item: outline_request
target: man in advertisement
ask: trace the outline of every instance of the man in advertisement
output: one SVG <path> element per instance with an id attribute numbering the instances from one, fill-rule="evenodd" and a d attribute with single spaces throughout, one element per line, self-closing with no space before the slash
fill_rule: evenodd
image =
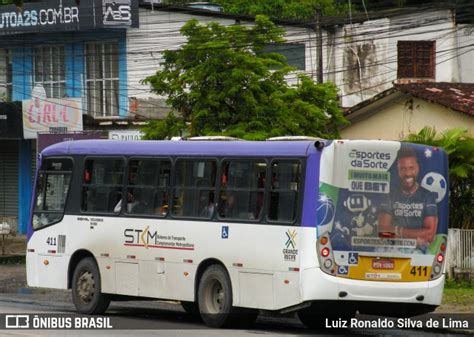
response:
<path id="1" fill-rule="evenodd" d="M 416 239 L 417 243 L 417 249 L 426 252 L 428 246 L 433 240 L 437 230 L 438 220 L 438 213 L 435 194 L 420 186 L 417 180 L 420 168 L 415 150 L 411 148 L 402 146 L 398 153 L 397 160 L 397 171 L 400 179 L 399 184 L 399 188 L 393 190 L 387 199 L 382 201 L 379 208 L 380 212 L 378 218 L 379 236 L 382 237 Z"/>

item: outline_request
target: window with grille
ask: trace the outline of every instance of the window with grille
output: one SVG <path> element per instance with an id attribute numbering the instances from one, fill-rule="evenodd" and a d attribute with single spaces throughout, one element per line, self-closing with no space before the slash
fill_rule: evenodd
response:
<path id="1" fill-rule="evenodd" d="M 11 100 L 12 94 L 12 63 L 11 50 L 7 49 L 0 49 L 0 99 Z"/>
<path id="2" fill-rule="evenodd" d="M 110 42 L 108 43 L 92 43 L 86 44 L 85 52 L 86 58 L 86 81 L 87 103 L 88 113 L 96 118 L 114 116 L 118 116 L 119 112 L 119 67 L 118 42 Z"/>
<path id="3" fill-rule="evenodd" d="M 398 41 L 398 78 L 424 78 L 435 79 L 435 41 Z"/>
<path id="4" fill-rule="evenodd" d="M 34 84 L 37 85 L 41 84 L 44 88 L 48 98 L 63 98 L 66 93 L 65 66 L 65 61 L 64 46 L 49 46 L 47 47 L 40 47 L 34 48 Z"/>

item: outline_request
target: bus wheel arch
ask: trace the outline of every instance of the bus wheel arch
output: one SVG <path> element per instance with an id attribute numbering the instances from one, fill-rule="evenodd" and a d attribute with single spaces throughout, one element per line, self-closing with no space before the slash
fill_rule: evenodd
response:
<path id="1" fill-rule="evenodd" d="M 97 262 L 94 256 L 91 252 L 87 250 L 82 249 L 73 253 L 70 259 L 68 267 L 68 271 L 67 275 L 68 277 L 67 284 L 67 288 L 71 290 L 72 284 L 72 280 L 74 271 L 81 260 L 85 258 L 89 257 L 93 258 L 97 265 Z"/>
<path id="2" fill-rule="evenodd" d="M 198 292 L 199 284 L 203 275 L 207 268 L 213 265 L 220 265 L 226 270 L 229 277 L 230 279 L 230 276 L 225 266 L 220 260 L 213 258 L 208 258 L 210 259 L 203 260 L 199 265 L 196 271 L 196 275 L 194 285 L 194 301 L 197 305 L 198 297 Z"/>

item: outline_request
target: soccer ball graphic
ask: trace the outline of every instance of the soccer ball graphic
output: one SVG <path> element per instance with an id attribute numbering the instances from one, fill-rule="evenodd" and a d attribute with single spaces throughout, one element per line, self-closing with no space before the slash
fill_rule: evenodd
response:
<path id="1" fill-rule="evenodd" d="M 324 193 L 320 192 L 318 196 L 317 218 L 317 222 L 318 226 L 321 226 L 329 224 L 333 221 L 335 213 L 335 210 L 333 201 L 329 196 Z"/>
<path id="2" fill-rule="evenodd" d="M 434 172 L 429 172 L 422 178 L 421 186 L 431 192 L 435 193 L 436 197 L 436 202 L 439 203 L 445 196 L 447 192 L 447 183 L 445 179 L 441 174 Z"/>

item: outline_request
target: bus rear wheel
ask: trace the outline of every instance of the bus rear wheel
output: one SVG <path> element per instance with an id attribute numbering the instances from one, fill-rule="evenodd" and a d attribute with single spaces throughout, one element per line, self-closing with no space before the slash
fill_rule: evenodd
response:
<path id="1" fill-rule="evenodd" d="M 108 295 L 101 293 L 101 282 L 99 269 L 94 259 L 88 256 L 80 261 L 74 270 L 72 281 L 72 295 L 74 304 L 78 312 L 84 314 L 104 314 L 110 303 L 110 298 Z"/>
<path id="2" fill-rule="evenodd" d="M 207 326 L 219 328 L 230 324 L 232 319 L 233 310 L 232 303 L 232 291 L 230 279 L 225 269 L 219 265 L 212 265 L 205 270 L 200 281 L 198 289 L 198 301 L 199 311 L 204 322 Z"/>

